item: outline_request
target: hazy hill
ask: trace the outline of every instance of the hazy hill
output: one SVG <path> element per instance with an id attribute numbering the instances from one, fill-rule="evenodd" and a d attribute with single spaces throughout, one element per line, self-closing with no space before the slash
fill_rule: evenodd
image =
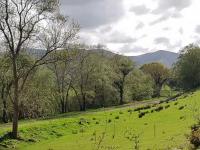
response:
<path id="1" fill-rule="evenodd" d="M 129 58 L 135 62 L 136 62 L 137 65 L 142 65 L 148 63 L 155 62 L 159 62 L 167 66 L 167 67 L 171 67 L 173 63 L 175 63 L 178 57 L 178 53 L 171 52 L 162 50 L 161 50 L 159 51 L 158 51 L 137 56 L 129 56 Z M 90 52 L 97 53 L 104 56 L 108 57 L 112 57 L 112 56 L 116 55 L 116 54 L 107 50 L 101 49 L 91 49 Z M 42 57 L 40 56 L 44 55 L 45 51 L 41 49 L 29 49 L 28 52 L 29 54 L 38 57 Z"/>
<path id="2" fill-rule="evenodd" d="M 179 54 L 177 53 L 161 50 L 159 51 L 154 52 L 150 53 L 147 53 L 142 55 L 136 56 L 130 56 L 131 59 L 135 61 L 138 65 L 142 65 L 148 63 L 155 62 L 159 62 L 169 67 L 171 67 L 173 63 L 175 63 L 177 60 Z"/>

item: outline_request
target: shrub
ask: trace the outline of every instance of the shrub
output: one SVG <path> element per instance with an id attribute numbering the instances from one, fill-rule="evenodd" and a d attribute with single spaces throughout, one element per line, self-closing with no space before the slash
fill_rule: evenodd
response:
<path id="1" fill-rule="evenodd" d="M 179 103 L 177 102 L 175 103 L 173 104 L 176 105 Z"/>
<path id="2" fill-rule="evenodd" d="M 115 119 L 119 119 L 119 116 L 116 116 Z"/>
<path id="3" fill-rule="evenodd" d="M 199 126 L 197 125 L 195 125 L 191 127 L 192 131 L 190 136 L 189 137 L 190 142 L 195 148 L 196 150 L 200 145 L 200 133 Z"/>
<path id="4" fill-rule="evenodd" d="M 163 111 L 163 106 L 160 106 L 156 108 L 155 111 L 160 112 L 162 109 Z"/>
<path id="5" fill-rule="evenodd" d="M 165 108 L 166 109 L 170 107 L 170 105 L 166 105 Z"/>
<path id="6" fill-rule="evenodd" d="M 109 118 L 108 123 L 111 123 L 113 121 L 110 119 Z"/>
<path id="7" fill-rule="evenodd" d="M 96 124 L 99 124 L 98 120 L 97 122 L 96 120 Z"/>
<path id="8" fill-rule="evenodd" d="M 92 117 L 92 120 L 96 120 L 95 116 L 93 119 Z"/>
<path id="9" fill-rule="evenodd" d="M 161 104 L 165 102 L 166 101 L 162 100 L 158 103 Z"/>
<path id="10" fill-rule="evenodd" d="M 151 113 L 155 112 L 153 111 L 155 110 L 151 110 Z"/>
<path id="11" fill-rule="evenodd" d="M 185 119 L 185 116 L 181 116 L 180 119 L 180 120 Z"/>
<path id="12" fill-rule="evenodd" d="M 134 110 L 134 111 L 138 111 L 148 109 L 152 108 L 151 107 L 151 105 L 147 105 L 145 106 L 139 107 L 135 109 Z"/>
<path id="13" fill-rule="evenodd" d="M 142 112 L 138 114 L 138 117 L 141 118 L 144 116 L 145 116 L 146 113 L 144 112 Z"/>
<path id="14" fill-rule="evenodd" d="M 179 109 L 180 110 L 184 109 L 184 106 L 180 106 Z"/>

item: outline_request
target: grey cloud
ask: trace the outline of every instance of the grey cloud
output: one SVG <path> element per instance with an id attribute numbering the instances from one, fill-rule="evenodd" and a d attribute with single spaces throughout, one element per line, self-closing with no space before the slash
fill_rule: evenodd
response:
<path id="1" fill-rule="evenodd" d="M 153 12 L 156 13 L 161 13 L 167 10 L 172 8 L 176 10 L 176 11 L 180 11 L 184 9 L 185 8 L 189 7 L 192 3 L 192 0 L 158 0 L 158 8 Z"/>
<path id="2" fill-rule="evenodd" d="M 64 14 L 69 16 L 79 22 L 80 26 L 84 29 L 92 28 L 96 28 L 102 25 L 105 25 L 114 22 L 118 21 L 124 14 L 124 10 L 122 2 L 122 0 L 76 0 L 61 0 L 61 12 Z"/>
<path id="3" fill-rule="evenodd" d="M 111 33 L 108 38 L 107 41 L 109 43 L 133 43 L 137 41 L 137 39 L 136 39 L 124 34 L 117 31 L 116 31 L 112 33 Z"/>
<path id="4" fill-rule="evenodd" d="M 197 25 L 195 29 L 195 32 L 199 34 L 200 34 L 200 25 Z"/>
<path id="5" fill-rule="evenodd" d="M 101 34 L 102 33 L 106 33 L 111 31 L 112 29 L 112 27 L 111 26 L 107 26 L 100 29 Z"/>
<path id="6" fill-rule="evenodd" d="M 141 23 L 138 23 L 135 29 L 138 30 L 144 27 L 145 26 L 143 22 L 139 22 Z"/>
<path id="7" fill-rule="evenodd" d="M 159 37 L 155 39 L 154 38 L 154 43 L 157 44 L 162 44 L 167 46 L 170 45 L 170 40 L 168 38 L 164 37 Z"/>
<path id="8" fill-rule="evenodd" d="M 192 0 L 158 0 L 158 6 L 154 11 L 153 9 L 152 14 L 161 15 L 159 18 L 154 21 L 153 21 L 149 24 L 152 25 L 168 20 L 170 18 L 178 18 L 182 17 L 181 13 L 181 9 L 182 11 L 183 9 L 188 7 L 192 4 Z"/>
<path id="9" fill-rule="evenodd" d="M 138 5 L 140 6 L 135 6 L 131 7 L 130 11 L 135 13 L 137 15 L 143 15 L 148 13 L 149 11 L 150 13 L 150 9 L 149 9 L 144 5 Z"/>
<path id="10" fill-rule="evenodd" d="M 149 25 L 154 25 L 167 20 L 170 18 L 179 18 L 183 16 L 178 12 L 169 12 L 171 11 L 167 12 L 163 14 L 157 19 L 151 22 Z"/>

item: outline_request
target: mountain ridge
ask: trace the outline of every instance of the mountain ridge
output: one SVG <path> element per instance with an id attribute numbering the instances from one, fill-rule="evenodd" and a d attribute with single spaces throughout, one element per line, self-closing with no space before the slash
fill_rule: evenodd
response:
<path id="1" fill-rule="evenodd" d="M 167 66 L 168 67 L 172 67 L 173 64 L 177 61 L 179 54 L 174 52 L 163 50 L 159 50 L 157 51 L 148 53 L 136 56 L 129 56 L 130 59 L 136 62 L 136 64 L 140 66 L 141 65 L 148 63 L 157 62 L 159 62 Z"/>

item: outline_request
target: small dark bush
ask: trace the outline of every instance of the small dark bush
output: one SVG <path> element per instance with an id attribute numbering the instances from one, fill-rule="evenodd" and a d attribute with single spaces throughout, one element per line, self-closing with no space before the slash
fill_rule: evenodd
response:
<path id="1" fill-rule="evenodd" d="M 141 118 L 144 116 L 145 116 L 146 113 L 144 112 L 142 112 L 138 114 L 138 117 Z"/>
<path id="2" fill-rule="evenodd" d="M 32 142 L 33 143 L 38 142 L 34 139 L 28 139 L 28 142 Z"/>
<path id="3" fill-rule="evenodd" d="M 151 105 L 147 105 L 145 106 L 139 107 L 135 109 L 134 110 L 134 111 L 138 111 L 148 109 L 152 108 L 151 107 Z"/>
<path id="4" fill-rule="evenodd" d="M 165 102 L 166 101 L 162 100 L 158 103 L 161 104 Z"/>
<path id="5" fill-rule="evenodd" d="M 151 113 L 155 112 L 153 111 L 155 110 L 151 110 Z"/>
<path id="6" fill-rule="evenodd" d="M 185 116 L 181 116 L 180 119 L 180 120 L 185 119 Z"/>
<path id="7" fill-rule="evenodd" d="M 137 108 L 135 108 L 134 111 L 138 111 L 142 109 L 139 107 Z"/>
<path id="8" fill-rule="evenodd" d="M 184 109 L 184 106 L 180 106 L 179 109 L 180 110 Z"/>
<path id="9" fill-rule="evenodd" d="M 170 107 L 170 105 L 166 105 L 165 108 L 166 109 Z"/>
<path id="10" fill-rule="evenodd" d="M 177 102 L 175 103 L 173 104 L 176 105 L 179 103 Z"/>
<path id="11" fill-rule="evenodd" d="M 108 123 L 111 123 L 113 121 L 110 119 L 109 118 Z"/>
<path id="12" fill-rule="evenodd" d="M 119 116 L 116 116 L 115 119 L 119 119 Z"/>
<path id="13" fill-rule="evenodd" d="M 96 120 L 95 116 L 93 119 L 92 117 L 92 120 Z"/>
<path id="14" fill-rule="evenodd" d="M 96 124 L 99 124 L 98 120 L 97 122 L 96 120 Z"/>
<path id="15" fill-rule="evenodd" d="M 163 111 L 163 106 L 160 106 L 156 108 L 155 111 L 160 112 L 162 109 Z"/>

